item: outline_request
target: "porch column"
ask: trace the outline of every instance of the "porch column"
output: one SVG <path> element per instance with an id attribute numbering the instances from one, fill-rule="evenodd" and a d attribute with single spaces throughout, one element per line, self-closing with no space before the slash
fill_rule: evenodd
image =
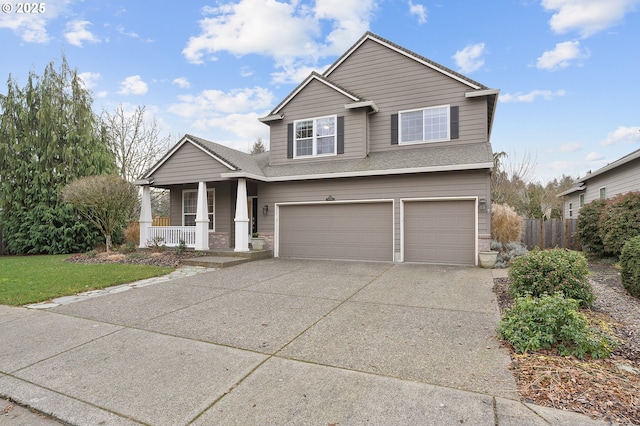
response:
<path id="1" fill-rule="evenodd" d="M 195 224 L 196 222 L 195 250 L 209 250 L 209 237 L 208 239 L 209 218 L 207 198 L 207 187 L 205 182 L 199 182 L 198 191 L 197 206 Z"/>
<path id="2" fill-rule="evenodd" d="M 150 196 L 150 186 L 145 184 L 142 188 L 141 207 L 139 223 L 139 248 L 147 248 L 148 230 L 152 225 L 151 199 Z"/>
<path id="3" fill-rule="evenodd" d="M 239 252 L 245 252 L 249 251 L 248 244 L 249 226 L 249 222 L 247 206 L 247 199 L 246 178 L 239 178 L 238 180 L 236 202 L 235 229 L 235 247 L 234 251 Z"/>

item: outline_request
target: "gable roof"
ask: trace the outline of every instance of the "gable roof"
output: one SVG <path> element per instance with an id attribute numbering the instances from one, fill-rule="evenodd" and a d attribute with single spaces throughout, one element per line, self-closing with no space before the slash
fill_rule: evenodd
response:
<path id="1" fill-rule="evenodd" d="M 339 58 L 323 73 L 323 77 L 328 77 L 334 71 L 366 41 L 370 40 L 397 52 L 432 69 L 458 81 L 476 90 L 486 90 L 490 88 L 442 65 L 379 36 L 371 32 L 366 32 L 356 43 Z"/>
<path id="2" fill-rule="evenodd" d="M 344 95 L 355 102 L 360 102 L 365 100 L 344 88 L 336 84 L 314 71 L 301 83 L 282 101 L 270 112 L 268 116 L 259 119 L 260 121 L 265 122 L 271 121 L 275 119 L 281 119 L 284 117 L 277 114 L 301 91 L 313 81 L 317 81 Z"/>

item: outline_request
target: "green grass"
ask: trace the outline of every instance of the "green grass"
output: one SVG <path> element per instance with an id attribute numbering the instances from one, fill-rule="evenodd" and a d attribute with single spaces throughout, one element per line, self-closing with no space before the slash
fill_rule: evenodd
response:
<path id="1" fill-rule="evenodd" d="M 144 265 L 107 263 L 101 264 L 85 264 L 68 262 L 64 261 L 69 255 L 44 255 L 42 256 L 0 256 L 0 304 L 18 306 L 45 301 L 53 298 L 126 283 L 170 273 L 175 268 Z"/>

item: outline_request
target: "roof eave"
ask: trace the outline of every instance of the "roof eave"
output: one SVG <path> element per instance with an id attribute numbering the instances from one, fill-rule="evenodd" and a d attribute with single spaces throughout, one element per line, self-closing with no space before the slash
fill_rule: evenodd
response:
<path id="1" fill-rule="evenodd" d="M 284 119 L 284 114 L 282 113 L 278 114 L 274 114 L 259 118 L 258 119 L 259 121 L 263 123 L 267 123 Z"/>
<path id="2" fill-rule="evenodd" d="M 436 172 L 490 169 L 493 167 L 493 162 L 488 162 L 484 163 L 464 164 L 455 165 L 418 167 L 397 169 L 389 169 L 354 171 L 348 172 L 325 173 L 300 175 L 278 176 L 261 176 L 240 171 L 236 172 L 222 173 L 220 177 L 229 178 L 248 178 L 266 182 L 278 182 L 325 179 L 357 177 L 380 176 Z"/>
<path id="3" fill-rule="evenodd" d="M 364 108 L 369 107 L 370 108 L 372 112 L 378 112 L 379 110 L 378 106 L 372 101 L 362 101 L 358 102 L 355 102 L 343 105 L 345 109 L 353 109 Z"/>

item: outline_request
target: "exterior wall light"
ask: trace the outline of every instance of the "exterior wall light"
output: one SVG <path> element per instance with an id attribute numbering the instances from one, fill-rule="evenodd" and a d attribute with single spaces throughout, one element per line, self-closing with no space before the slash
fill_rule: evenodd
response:
<path id="1" fill-rule="evenodd" d="M 264 205 L 264 207 L 262 209 L 262 214 L 266 216 L 268 213 L 269 209 L 268 205 Z"/>
<path id="2" fill-rule="evenodd" d="M 484 213 L 487 211 L 487 206 L 486 199 L 484 198 L 480 198 L 478 201 L 478 206 L 479 212 Z"/>

